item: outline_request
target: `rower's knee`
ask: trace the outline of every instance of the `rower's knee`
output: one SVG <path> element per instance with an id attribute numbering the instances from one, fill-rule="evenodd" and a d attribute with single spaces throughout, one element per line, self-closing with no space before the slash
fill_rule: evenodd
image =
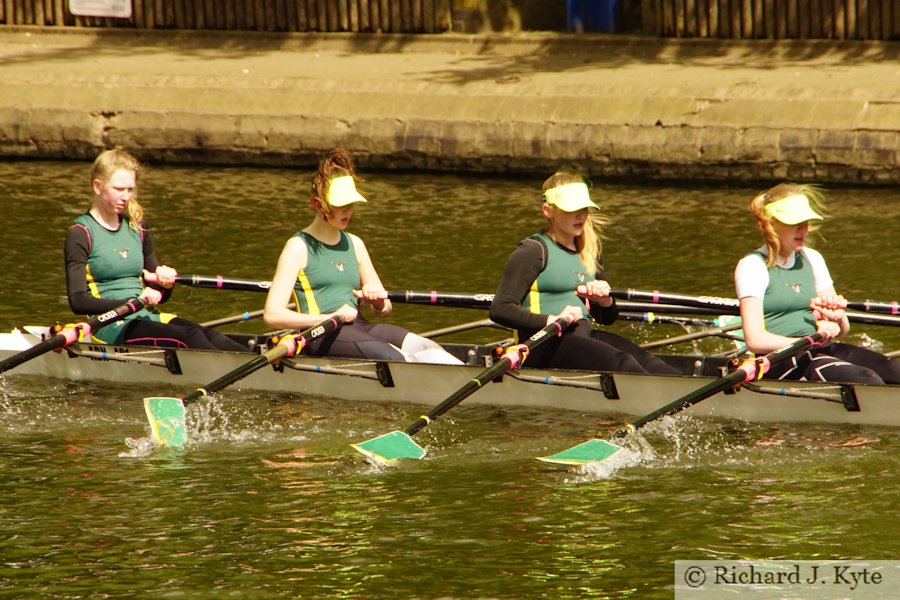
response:
<path id="1" fill-rule="evenodd" d="M 416 362 L 442 364 L 454 364 L 458 365 L 464 363 L 448 352 L 438 343 L 430 339 L 409 332 L 404 338 L 401 349 L 406 356 L 407 362 Z"/>

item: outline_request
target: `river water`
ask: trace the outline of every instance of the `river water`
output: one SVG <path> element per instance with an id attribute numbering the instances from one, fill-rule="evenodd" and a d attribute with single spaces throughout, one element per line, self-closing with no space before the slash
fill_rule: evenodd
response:
<path id="1" fill-rule="evenodd" d="M 633 441 L 644 459 L 614 473 L 552 468 L 532 458 L 609 431 L 620 423 L 571 413 L 461 406 L 420 434 L 431 450 L 427 460 L 382 470 L 366 463 L 346 445 L 408 424 L 417 407 L 345 403 L 322 397 L 223 391 L 206 408 L 217 412 L 217 425 L 177 452 L 150 451 L 141 397 L 187 393 L 164 386 L 90 384 L 6 375 L 0 384 L 0 597 L 93 598 L 171 597 L 178 598 L 672 598 L 674 560 L 727 559 L 900 559 L 900 541 L 896 532 L 900 437 L 895 429 L 713 422 L 691 418 L 690 411 L 651 427 Z M 542 177 L 526 180 L 419 174 L 367 173 L 361 188 L 371 201 L 357 211 L 351 230 L 364 237 L 387 289 L 493 292 L 511 248 L 540 225 L 538 191 Z M 306 171 L 153 166 L 142 176 L 141 191 L 161 260 L 182 273 L 270 280 L 283 242 L 310 220 Z M 612 286 L 701 295 L 733 295 L 731 272 L 736 259 L 759 243 L 746 207 L 754 191 L 745 187 L 654 187 L 596 182 L 595 197 L 613 221 L 605 249 Z M 0 162 L 0 235 L 0 328 L 67 321 L 62 249 L 66 225 L 90 203 L 88 164 L 49 162 Z M 830 189 L 830 218 L 816 244 L 827 258 L 839 290 L 850 299 L 896 300 L 900 229 L 900 189 Z M 262 308 L 259 294 L 179 288 L 168 308 L 200 322 Z M 419 332 L 486 316 L 466 310 L 396 305 L 391 321 Z M 854 326 L 853 340 L 890 351 L 900 348 L 900 329 Z M 677 326 L 621 323 L 615 329 L 642 342 L 685 332 Z M 458 339 L 493 339 L 497 332 L 459 333 Z M 229 331 L 257 331 L 260 323 L 225 326 Z"/>

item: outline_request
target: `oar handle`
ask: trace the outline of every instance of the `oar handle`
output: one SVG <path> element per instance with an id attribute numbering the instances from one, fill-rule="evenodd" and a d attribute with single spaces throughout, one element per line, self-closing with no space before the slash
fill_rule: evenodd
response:
<path id="1" fill-rule="evenodd" d="M 28 349 L 0 362 L 0 374 L 49 351 L 70 345 L 104 326 L 137 312 L 146 305 L 142 299 L 136 298 L 126 302 L 114 309 L 92 317 L 86 321 L 65 328 L 56 334 Z"/>
<path id="2" fill-rule="evenodd" d="M 486 384 L 508 371 L 516 368 L 527 359 L 528 353 L 555 335 L 560 335 L 574 320 L 573 316 L 558 318 L 531 336 L 523 343 L 508 347 L 498 361 L 483 371 L 426 414 L 422 416 L 408 427 L 405 432 L 411 436 L 454 407 Z"/>
<path id="3" fill-rule="evenodd" d="M 335 316 L 325 320 L 318 324 L 303 331 L 289 334 L 281 338 L 278 343 L 264 353 L 217 379 L 203 388 L 199 388 L 182 399 L 182 403 L 186 406 L 204 397 L 219 391 L 265 366 L 273 363 L 285 357 L 296 356 L 314 340 L 341 327 L 345 321 L 339 316 Z"/>
<path id="4" fill-rule="evenodd" d="M 784 347 L 768 354 L 745 362 L 734 371 L 725 376 L 706 385 L 693 392 L 670 403 L 618 430 L 606 438 L 608 439 L 619 438 L 627 435 L 653 421 L 665 416 L 677 413 L 699 402 L 731 387 L 760 378 L 769 371 L 771 367 L 812 347 L 820 344 L 823 338 L 819 332 L 803 337 Z"/>

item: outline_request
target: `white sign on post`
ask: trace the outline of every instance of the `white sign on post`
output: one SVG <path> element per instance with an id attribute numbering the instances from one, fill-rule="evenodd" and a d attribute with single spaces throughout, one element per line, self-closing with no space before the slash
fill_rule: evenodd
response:
<path id="1" fill-rule="evenodd" d="M 69 11 L 76 16 L 98 17 L 131 18 L 132 14 L 132 0 L 69 0 Z"/>

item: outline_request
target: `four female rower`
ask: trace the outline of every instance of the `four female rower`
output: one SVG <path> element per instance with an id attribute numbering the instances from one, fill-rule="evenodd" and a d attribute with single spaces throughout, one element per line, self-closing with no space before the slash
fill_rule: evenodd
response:
<path id="1" fill-rule="evenodd" d="M 607 222 L 597 211 L 598 207 L 592 200 L 583 176 L 576 172 L 559 171 L 543 182 L 542 213 L 547 222 L 547 228 L 521 242 L 509 258 L 490 310 L 491 320 L 516 330 L 519 339 L 525 339 L 560 316 L 573 314 L 578 320 L 570 329 L 534 350 L 528 360 L 529 366 L 642 373 L 678 374 L 677 370 L 625 338 L 593 327 L 588 317 L 603 325 L 613 324 L 618 314 L 615 301 L 609 294 L 610 286 L 603 278 L 602 254 L 602 227 Z"/>
<path id="2" fill-rule="evenodd" d="M 265 305 L 264 320 L 267 326 L 288 329 L 306 329 L 334 315 L 340 315 L 346 324 L 334 333 L 323 336 L 307 347 L 310 354 L 388 360 L 458 364 L 462 363 L 434 342 L 393 324 L 368 322 L 359 311 L 359 303 L 369 304 L 375 316 L 384 317 L 391 313 L 392 306 L 363 242 L 358 236 L 346 232 L 356 204 L 368 202 L 357 190 L 352 159 L 345 149 L 333 147 L 321 161 L 313 177 L 310 203 L 315 213 L 312 223 L 287 241 L 280 256 Z M 288 307 L 291 301 L 295 303 L 296 311 Z"/>
<path id="3" fill-rule="evenodd" d="M 581 173 L 562 170 L 544 181 L 542 212 L 548 227 L 521 242 L 509 259 L 491 307 L 491 319 L 514 329 L 522 340 L 562 315 L 575 315 L 578 320 L 571 329 L 532 352 L 530 366 L 663 374 L 677 374 L 677 370 L 628 340 L 595 327 L 589 318 L 604 326 L 616 321 L 617 309 L 604 276 L 601 257 L 603 227 L 609 222 L 599 213 Z M 765 244 L 739 261 L 734 275 L 746 342 L 753 353 L 766 354 L 818 330 L 829 342 L 769 371 L 768 378 L 859 383 L 900 383 L 900 364 L 879 353 L 833 340 L 849 332 L 845 298 L 837 294 L 822 254 L 806 246 L 806 237 L 822 220 L 822 197 L 815 185 L 781 184 L 752 198 L 751 209 Z M 386 317 L 393 309 L 362 239 L 346 231 L 356 204 L 367 202 L 357 189 L 352 159 L 344 149 L 334 147 L 321 161 L 313 177 L 311 205 L 315 213 L 312 223 L 286 241 L 263 311 L 266 326 L 294 330 L 307 328 L 338 314 L 347 325 L 311 344 L 309 354 L 457 364 L 461 363 L 436 343 L 389 323 L 372 324 L 359 313 L 360 303 L 369 305 L 375 316 Z M 94 197 L 90 211 L 76 218 L 67 235 L 65 246 L 67 289 L 70 306 L 77 315 L 97 315 L 116 307 L 126 298 L 141 297 L 150 307 L 94 333 L 104 343 L 247 351 L 244 346 L 216 330 L 156 309 L 156 305 L 168 300 L 177 275 L 174 269 L 158 263 L 152 237 L 136 195 L 140 163 L 121 147 L 102 152 L 95 160 L 90 178 Z"/>
<path id="4" fill-rule="evenodd" d="M 151 233 L 143 217 L 143 210 L 137 199 L 137 180 L 140 169 L 140 163 L 124 149 L 117 148 L 101 152 L 95 160 L 91 173 L 91 185 L 94 196 L 91 208 L 70 226 L 65 241 L 66 278 L 68 300 L 73 313 L 81 315 L 97 315 L 118 307 L 123 300 L 140 297 L 150 306 L 120 321 L 108 325 L 91 334 L 97 341 L 106 343 L 244 351 L 250 350 L 218 331 L 168 313 L 160 313 L 154 306 L 168 300 L 177 275 L 175 269 L 158 263 Z M 145 283 L 142 278 L 154 275 L 155 283 Z"/>
<path id="5" fill-rule="evenodd" d="M 822 220 L 822 193 L 814 186 L 783 183 L 755 196 L 749 205 L 765 244 L 739 261 L 734 276 L 746 344 L 756 354 L 765 354 L 818 331 L 829 341 L 847 334 L 850 326 L 845 312 L 846 300 L 836 293 L 829 271 L 821 254 L 807 246 L 807 236 Z M 853 345 L 831 341 L 773 368 L 766 377 L 774 379 L 866 383 L 900 383 L 900 363 L 874 351 Z"/>

